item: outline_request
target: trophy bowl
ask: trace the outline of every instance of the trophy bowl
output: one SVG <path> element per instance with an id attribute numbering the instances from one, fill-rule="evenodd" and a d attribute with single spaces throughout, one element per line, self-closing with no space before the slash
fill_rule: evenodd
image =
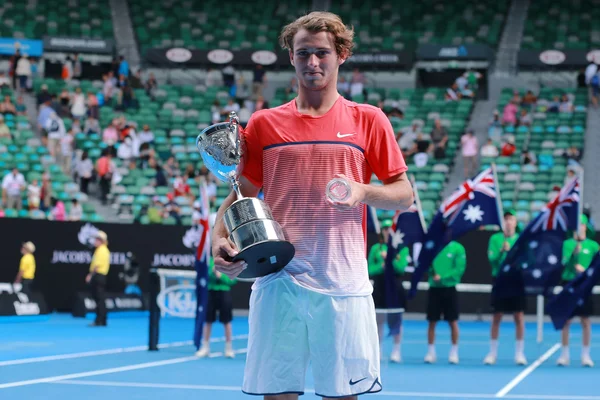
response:
<path id="1" fill-rule="evenodd" d="M 237 196 L 237 200 L 228 207 L 223 216 L 223 221 L 229 235 L 229 239 L 235 244 L 239 253 L 229 261 L 245 261 L 248 266 L 237 278 L 243 279 L 253 279 L 277 272 L 284 268 L 293 258 L 295 254 L 295 248 L 285 237 L 282 227 L 273 217 L 269 206 L 263 201 L 257 198 L 242 196 L 239 187 L 239 177 L 243 169 L 245 148 L 243 139 L 239 127 L 239 120 L 235 112 L 230 112 L 229 121 L 212 125 L 201 131 L 196 140 L 196 145 L 207 168 L 221 181 L 230 183 Z"/>

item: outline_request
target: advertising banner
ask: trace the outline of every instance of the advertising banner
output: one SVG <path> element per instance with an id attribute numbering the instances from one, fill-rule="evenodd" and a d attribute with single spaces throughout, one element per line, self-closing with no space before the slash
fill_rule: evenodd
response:
<path id="1" fill-rule="evenodd" d="M 59 37 L 45 36 L 43 40 L 43 44 L 45 52 L 79 53 L 106 54 L 114 54 L 115 44 L 113 39 L 95 39 L 85 38 L 63 37 Z"/>
<path id="2" fill-rule="evenodd" d="M 26 54 L 30 57 L 39 57 L 43 55 L 44 49 L 43 42 L 40 40 L 20 39 L 8 38 L 0 38 L 0 55 L 11 55 L 15 54 L 16 48 L 20 50 L 21 54 Z"/>
<path id="3" fill-rule="evenodd" d="M 438 44 L 422 44 L 417 48 L 416 57 L 418 61 L 443 61 L 452 60 L 491 61 L 494 56 L 494 51 L 489 46 L 481 44 L 449 45 Z"/>
<path id="4" fill-rule="evenodd" d="M 3 259 L 0 265 L 0 282 L 12 282 L 18 271 L 21 244 L 26 241 L 32 241 L 35 245 L 36 274 L 33 284 L 36 290 L 43 294 L 50 310 L 71 311 L 78 292 L 89 292 L 90 288 L 85 282 L 94 250 L 92 243 L 94 236 L 98 230 L 106 231 L 108 238 L 108 246 L 111 253 L 111 267 L 107 279 L 107 293 L 125 293 L 127 286 L 137 285 L 143 291 L 146 290 L 149 267 L 193 269 L 196 248 L 201 234 L 201 228 L 195 227 L 153 225 L 70 222 L 0 218 L 0 239 L 3 244 Z M 134 282 L 129 275 L 124 273 L 124 267 L 131 259 L 135 259 L 139 274 L 133 274 Z"/>
<path id="5" fill-rule="evenodd" d="M 21 284 L 0 283 L 0 316 L 26 316 L 47 314 L 48 312 L 44 297 L 41 293 L 35 291 L 26 293 L 21 290 Z"/>
<path id="6" fill-rule="evenodd" d="M 215 67 L 224 66 L 229 64 L 239 67 L 253 67 L 257 64 L 279 68 L 291 68 L 288 52 L 281 50 L 276 52 L 265 50 L 242 50 L 232 51 L 225 49 L 202 50 L 181 48 L 170 48 L 158 49 L 154 48 L 147 51 L 145 55 L 146 62 L 153 66 L 171 68 L 198 68 L 211 66 Z M 401 69 L 411 69 L 414 58 L 411 52 L 405 51 L 372 53 L 360 52 L 350 57 L 344 65 L 360 67 L 362 69 L 388 68 Z"/>
<path id="7" fill-rule="evenodd" d="M 572 70 L 585 68 L 591 62 L 595 60 L 596 63 L 600 63 L 600 50 L 564 50 L 549 49 L 545 50 L 520 50 L 518 54 L 518 65 L 520 69 L 527 70 L 543 69 L 566 70 Z"/>

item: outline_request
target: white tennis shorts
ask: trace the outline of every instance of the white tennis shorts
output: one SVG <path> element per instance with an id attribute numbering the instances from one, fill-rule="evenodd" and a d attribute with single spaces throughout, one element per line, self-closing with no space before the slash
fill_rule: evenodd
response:
<path id="1" fill-rule="evenodd" d="M 330 296 L 306 289 L 283 277 L 251 292 L 249 312 L 249 343 L 242 390 L 245 394 L 270 395 L 289 393 L 304 394 L 305 376 L 309 360 L 312 366 L 316 395 L 324 397 L 339 397 L 379 392 L 382 388 L 380 373 L 380 360 L 376 318 L 372 296 L 350 296 L 346 297 Z"/>

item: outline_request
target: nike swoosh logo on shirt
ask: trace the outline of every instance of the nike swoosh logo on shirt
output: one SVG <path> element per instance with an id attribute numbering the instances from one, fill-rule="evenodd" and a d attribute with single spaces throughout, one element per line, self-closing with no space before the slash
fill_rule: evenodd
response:
<path id="1" fill-rule="evenodd" d="M 344 138 L 346 137 L 355 135 L 356 133 L 343 134 L 340 132 L 338 132 L 337 135 L 338 138 Z"/>

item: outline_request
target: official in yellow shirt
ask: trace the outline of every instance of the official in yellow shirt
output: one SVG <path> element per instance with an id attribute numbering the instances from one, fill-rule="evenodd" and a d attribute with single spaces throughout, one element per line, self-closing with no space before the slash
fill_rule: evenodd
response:
<path id="1" fill-rule="evenodd" d="M 95 240 L 95 245 L 96 249 L 93 255 L 89 272 L 86 278 L 86 282 L 91 285 L 91 290 L 93 298 L 96 304 L 96 320 L 90 326 L 107 326 L 107 313 L 105 301 L 105 296 L 107 277 L 110 267 L 110 252 L 107 246 L 108 242 L 106 233 L 102 231 L 98 231 Z"/>
<path id="2" fill-rule="evenodd" d="M 34 277 L 35 277 L 36 265 L 35 259 L 33 255 L 35 251 L 35 245 L 30 241 L 22 244 L 21 251 L 23 255 L 20 261 L 19 271 L 15 279 L 14 283 L 20 283 L 22 286 L 22 292 L 26 293 L 30 293 L 32 289 Z"/>

